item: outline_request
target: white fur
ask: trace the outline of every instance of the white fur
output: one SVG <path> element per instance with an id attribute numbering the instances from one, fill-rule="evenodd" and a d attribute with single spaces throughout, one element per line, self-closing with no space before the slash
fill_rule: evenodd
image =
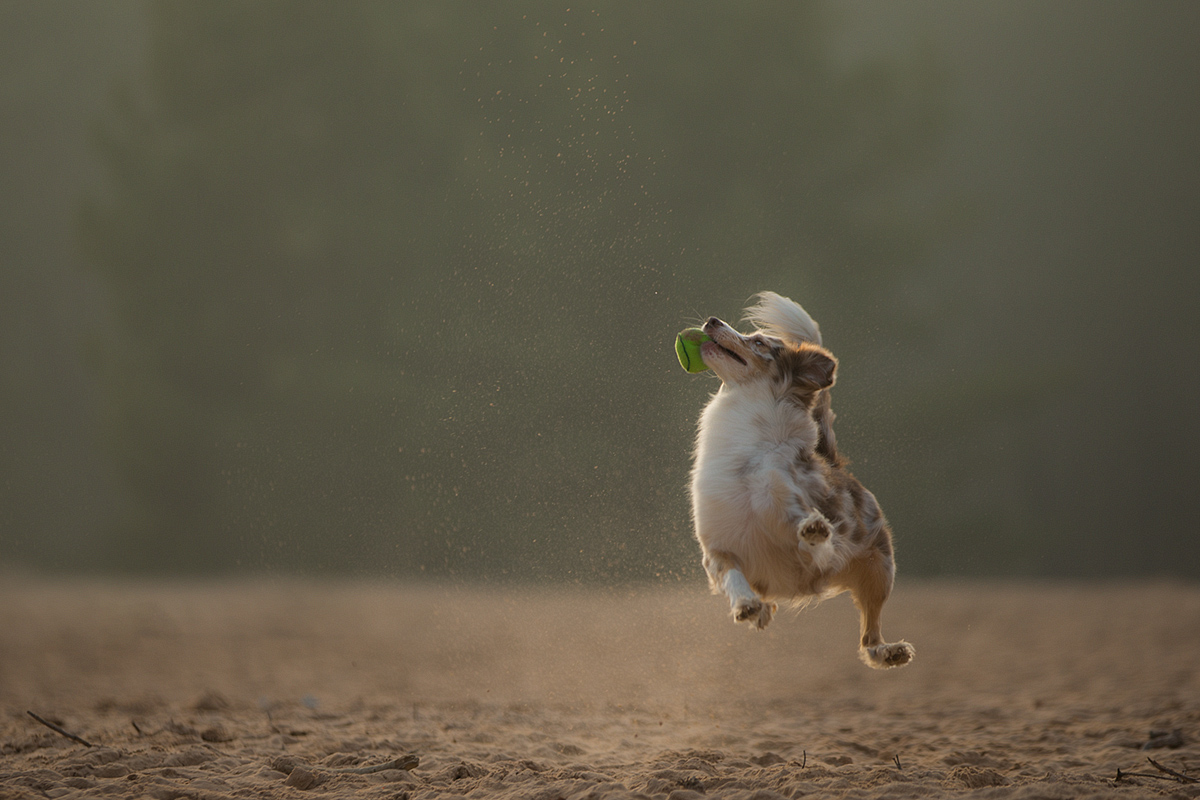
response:
<path id="1" fill-rule="evenodd" d="M 755 295 L 758 304 L 747 309 L 744 316 L 745 321 L 755 325 L 763 332 L 793 342 L 811 342 L 817 344 L 823 344 L 818 324 L 799 304 L 774 292 L 765 291 Z"/>

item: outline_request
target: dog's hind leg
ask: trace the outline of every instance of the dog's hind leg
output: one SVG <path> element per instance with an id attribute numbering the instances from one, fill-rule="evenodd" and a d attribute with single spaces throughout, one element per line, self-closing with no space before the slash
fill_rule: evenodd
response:
<path id="1" fill-rule="evenodd" d="M 736 621 L 748 623 L 758 629 L 763 629 L 769 624 L 777 607 L 775 603 L 764 601 L 753 589 L 743 574 L 739 560 L 731 554 L 721 551 L 705 552 L 703 564 L 714 590 L 725 595 L 729 599 L 732 613 Z"/>
<path id="2" fill-rule="evenodd" d="M 860 659 L 869 666 L 880 669 L 902 666 L 910 662 L 916 654 L 912 645 L 904 641 L 889 644 L 883 640 L 881 629 L 881 611 L 892 589 L 893 571 L 891 559 L 878 550 L 871 550 L 867 555 L 848 566 L 841 576 L 841 582 L 849 588 L 854 602 L 860 613 Z"/>

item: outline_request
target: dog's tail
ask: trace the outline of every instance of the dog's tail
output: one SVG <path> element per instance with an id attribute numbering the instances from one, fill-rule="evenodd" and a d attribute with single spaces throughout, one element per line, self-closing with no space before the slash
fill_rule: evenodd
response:
<path id="1" fill-rule="evenodd" d="M 819 326 L 799 304 L 774 292 L 764 291 L 755 295 L 756 304 L 746 309 L 744 318 L 763 332 L 794 343 L 807 342 L 822 344 Z"/>

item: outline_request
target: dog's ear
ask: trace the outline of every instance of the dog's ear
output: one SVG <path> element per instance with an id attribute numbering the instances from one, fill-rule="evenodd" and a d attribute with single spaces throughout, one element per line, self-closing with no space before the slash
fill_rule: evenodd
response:
<path id="1" fill-rule="evenodd" d="M 810 344 L 797 348 L 792 373 L 795 381 L 804 388 L 813 391 L 828 388 L 833 385 L 836 379 L 837 360 L 830 352 L 819 346 Z"/>
<path id="2" fill-rule="evenodd" d="M 796 404 L 804 408 L 810 408 L 818 392 L 833 385 L 836 378 L 837 361 L 831 353 L 818 345 L 807 343 L 796 345 L 787 345 L 781 355 L 779 362 L 787 381 L 785 391 Z"/>

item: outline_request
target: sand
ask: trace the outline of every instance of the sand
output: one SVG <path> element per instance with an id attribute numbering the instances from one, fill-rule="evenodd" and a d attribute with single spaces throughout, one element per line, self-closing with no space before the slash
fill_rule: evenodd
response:
<path id="1" fill-rule="evenodd" d="M 783 613 L 761 634 L 736 625 L 704 586 L 525 589 L 389 583 L 243 582 L 179 584 L 80 582 L 6 576 L 0 579 L 0 798 L 535 798 L 757 798 L 797 797 L 938 798 L 1200 797 L 1200 783 L 1184 783 L 1148 763 L 1200 777 L 1200 586 L 1162 583 L 1047 584 L 903 581 L 885 612 L 885 635 L 914 642 L 918 659 L 903 669 L 877 673 L 858 662 L 856 614 L 845 595 L 801 613 Z M 352 773 L 408 755 L 420 757 L 416 768 Z M 30 710 L 92 744 L 88 748 L 32 720 Z M 1118 777 L 1118 769 L 1157 777 Z"/>

